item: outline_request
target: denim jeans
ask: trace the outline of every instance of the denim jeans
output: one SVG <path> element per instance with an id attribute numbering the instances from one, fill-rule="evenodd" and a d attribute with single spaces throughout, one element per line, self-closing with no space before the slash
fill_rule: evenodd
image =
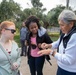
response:
<path id="1" fill-rule="evenodd" d="M 67 71 L 62 69 L 58 66 L 57 75 L 76 75 L 76 73 Z"/>
<path id="2" fill-rule="evenodd" d="M 28 62 L 30 69 L 31 75 L 39 75 L 43 75 L 43 72 L 42 72 L 45 59 L 45 57 L 43 56 L 39 57 L 30 57 L 29 61 Z M 36 74 L 36 73 L 37 73 L 38 74 Z"/>

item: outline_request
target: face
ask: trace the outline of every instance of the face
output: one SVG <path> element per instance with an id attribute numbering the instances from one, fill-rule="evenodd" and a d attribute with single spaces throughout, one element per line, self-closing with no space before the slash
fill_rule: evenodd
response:
<path id="1" fill-rule="evenodd" d="M 16 32 L 15 25 L 12 25 L 4 29 L 4 34 L 5 38 L 10 39 L 8 40 L 13 40 L 15 32 Z"/>
<path id="2" fill-rule="evenodd" d="M 38 30 L 38 26 L 36 22 L 31 22 L 29 26 L 29 31 L 33 33 L 31 34 L 36 34 Z"/>
<path id="3" fill-rule="evenodd" d="M 63 21 L 59 20 L 58 23 L 59 21 L 60 28 L 63 34 L 64 33 L 66 34 L 72 29 L 73 25 L 71 22 L 68 24 L 64 23 Z"/>

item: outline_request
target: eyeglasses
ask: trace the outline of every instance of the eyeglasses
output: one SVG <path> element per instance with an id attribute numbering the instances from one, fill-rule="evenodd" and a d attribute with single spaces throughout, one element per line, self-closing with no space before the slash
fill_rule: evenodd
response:
<path id="1" fill-rule="evenodd" d="M 5 30 L 10 30 L 13 35 L 16 31 L 17 30 L 5 28 Z"/>

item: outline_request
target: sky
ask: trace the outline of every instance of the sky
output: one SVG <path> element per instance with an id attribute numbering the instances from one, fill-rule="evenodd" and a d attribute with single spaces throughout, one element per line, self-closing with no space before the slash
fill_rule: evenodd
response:
<path id="1" fill-rule="evenodd" d="M 52 9 L 52 8 L 56 7 L 56 6 L 61 4 L 65 6 L 66 6 L 66 0 L 41 0 L 39 1 L 43 3 L 43 8 L 46 8 L 47 9 L 46 13 Z M 30 0 L 14 0 L 16 3 L 17 1 L 18 5 L 19 3 L 22 8 L 22 10 L 26 8 L 31 8 L 32 6 Z M 71 6 L 73 10 L 76 10 L 76 0 L 70 0 L 69 5 L 70 6 Z M 0 0 L 1 3 L 2 0 Z"/>

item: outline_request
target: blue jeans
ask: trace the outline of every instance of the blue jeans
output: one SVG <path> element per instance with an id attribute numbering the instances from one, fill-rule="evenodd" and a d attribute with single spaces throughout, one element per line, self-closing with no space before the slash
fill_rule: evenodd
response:
<path id="1" fill-rule="evenodd" d="M 30 57 L 29 61 L 28 62 L 30 69 L 31 75 L 36 75 L 36 71 L 37 73 L 37 75 L 43 75 L 43 72 L 42 72 L 45 59 L 45 57 L 43 56 L 39 57 Z"/>
<path id="2" fill-rule="evenodd" d="M 69 72 L 65 70 L 61 69 L 58 65 L 57 75 L 76 75 L 76 71 L 75 73 L 73 72 Z"/>

